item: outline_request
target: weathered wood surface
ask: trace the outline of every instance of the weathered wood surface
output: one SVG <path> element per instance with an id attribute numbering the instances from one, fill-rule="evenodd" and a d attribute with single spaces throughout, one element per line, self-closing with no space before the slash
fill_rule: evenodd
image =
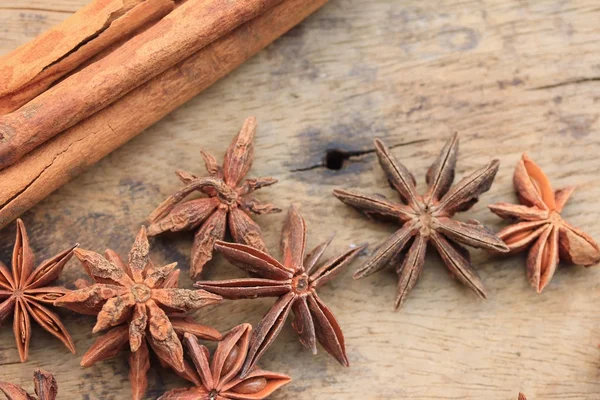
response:
<path id="1" fill-rule="evenodd" d="M 310 246 L 337 232 L 330 255 L 353 243 L 370 242 L 369 252 L 395 228 L 368 221 L 330 195 L 334 187 L 353 187 L 394 197 L 373 154 L 372 137 L 380 137 L 394 148 L 393 153 L 414 172 L 422 188 L 425 172 L 451 131 L 461 133 L 458 178 L 498 156 L 502 163 L 495 185 L 463 219 L 476 218 L 496 231 L 504 224 L 485 207 L 493 201 L 513 201 L 512 172 L 521 152 L 526 150 L 546 170 L 556 187 L 575 183 L 578 189 L 563 213 L 567 219 L 600 240 L 600 123 L 597 110 L 600 105 L 600 7 L 594 1 L 501 1 L 335 0 L 227 78 L 187 104 L 34 208 L 24 218 L 39 260 L 75 242 L 99 252 L 108 246 L 126 255 L 140 225 L 157 204 L 180 186 L 173 173 L 176 168 L 203 173 L 199 150 L 203 146 L 221 159 L 227 145 L 247 115 L 256 115 L 260 124 L 252 176 L 273 175 L 281 181 L 258 195 L 284 208 L 292 202 L 299 205 L 308 223 Z M 351 369 L 343 369 L 321 349 L 317 357 L 305 352 L 289 324 L 262 361 L 263 367 L 290 374 L 295 379 L 273 399 L 351 398 L 378 399 L 516 399 L 519 389 L 534 399 L 600 399 L 600 285 L 600 268 L 562 267 L 542 295 L 537 295 L 525 282 L 524 255 L 500 259 L 475 251 L 472 259 L 488 289 L 489 300 L 483 301 L 450 279 L 439 258 L 429 254 L 424 272 L 401 312 L 392 312 L 396 278 L 391 271 L 353 282 L 350 271 L 366 260 L 366 254 L 336 281 L 321 289 L 322 297 L 335 312 L 345 331 Z M 39 327 L 34 328 L 29 363 L 19 364 L 10 323 L 0 330 L 0 377 L 31 388 L 32 369 L 39 366 L 55 372 L 63 398 L 127 398 L 130 392 L 125 355 L 83 370 L 78 360 L 94 340 L 92 319 L 62 312 L 79 352 L 75 357 Z M 3 0 L 0 5 L 0 54 L 26 42 L 82 6 L 86 0 Z M 273 299 L 230 302 L 198 312 L 197 318 L 224 331 L 244 320 L 256 324 Z M 161 237 L 153 241 L 153 255 L 157 262 L 177 261 L 187 270 L 192 237 L 182 234 Z M 148 397 L 153 399 L 168 388 L 187 384 L 154 363 Z M 257 217 L 270 248 L 277 254 L 282 219 L 282 215 Z M 208 280 L 243 275 L 220 257 L 206 268 Z M 331 148 L 350 154 L 340 170 L 328 170 L 322 160 Z M 9 263 L 15 224 L 0 232 L 0 259 Z M 75 259 L 67 267 L 61 281 L 67 285 L 84 274 Z M 180 283 L 188 288 L 191 283 L 184 273 Z"/>

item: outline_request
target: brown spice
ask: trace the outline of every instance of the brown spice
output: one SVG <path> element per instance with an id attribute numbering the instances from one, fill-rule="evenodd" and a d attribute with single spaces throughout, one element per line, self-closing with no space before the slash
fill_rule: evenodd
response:
<path id="1" fill-rule="evenodd" d="M 234 1 L 210 0 L 188 0 L 148 29 L 137 35 L 106 56 L 73 74 L 33 99 L 16 111 L 0 117 L 0 169 L 11 165 L 33 149 L 56 135 L 104 108 L 139 86 L 195 53 L 212 42 L 224 36 L 242 24 L 261 14 L 283 0 L 256 0 Z"/>
<path id="2" fill-rule="evenodd" d="M 248 356 L 241 371 L 241 376 L 246 377 L 267 349 L 274 341 L 285 323 L 288 315 L 292 309 L 295 317 L 292 325 L 300 337 L 300 342 L 315 354 L 317 339 L 325 349 L 344 366 L 349 366 L 346 354 L 344 337 L 340 326 L 333 313 L 317 295 L 317 289 L 337 276 L 365 247 L 358 247 L 347 251 L 341 255 L 328 261 L 320 267 L 315 269 L 317 263 L 332 239 L 318 246 L 305 257 L 306 235 L 307 230 L 305 222 L 293 205 L 289 210 L 282 234 L 281 244 L 283 259 L 281 263 L 267 253 L 245 245 L 220 242 L 216 242 L 215 249 L 221 253 L 233 264 L 259 277 L 216 281 L 198 281 L 195 286 L 230 299 L 238 299 L 264 297 L 278 297 L 277 301 L 265 315 L 252 335 Z"/>
<path id="3" fill-rule="evenodd" d="M 27 362 L 31 332 L 30 317 L 34 319 L 38 324 L 61 341 L 74 354 L 75 348 L 71 337 L 61 322 L 59 316 L 48 309 L 45 305 L 50 305 L 70 292 L 66 288 L 47 286 L 57 280 L 63 268 L 72 256 L 76 245 L 43 262 L 38 268 L 34 269 L 34 256 L 29 244 L 29 239 L 22 220 L 18 219 L 16 239 L 12 259 L 12 275 L 4 264 L 0 261 L 0 316 L 0 325 L 8 318 L 10 314 L 14 313 L 13 329 L 21 362 Z"/>
<path id="4" fill-rule="evenodd" d="M 526 395 L 521 392 L 520 392 L 518 396 L 518 400 L 527 400 L 527 399 Z"/>
<path id="5" fill-rule="evenodd" d="M 159 398 L 159 400 L 194 399 L 219 400 L 227 399 L 246 400 L 258 400 L 265 399 L 282 386 L 290 382 L 291 378 L 286 375 L 254 368 L 249 375 L 243 378 L 239 376 L 240 371 L 247 355 L 252 327 L 248 324 L 242 324 L 232 329 L 219 343 L 215 352 L 212 357 L 212 363 L 209 362 L 209 352 L 207 348 L 199 344 L 197 338 L 193 335 L 188 333 L 184 334 L 184 341 L 198 373 L 202 383 L 196 387 L 171 390 Z"/>
<path id="6" fill-rule="evenodd" d="M 571 186 L 554 191 L 548 178 L 539 166 L 524 153 L 517 166 L 514 175 L 514 186 L 521 205 L 506 203 L 498 203 L 489 206 L 490 210 L 505 219 L 517 219 L 517 223 L 506 227 L 499 232 L 498 236 L 505 241 L 512 253 L 517 253 L 530 247 L 527 263 L 527 276 L 530 284 L 539 294 L 551 280 L 561 258 L 569 263 L 588 267 L 600 262 L 600 247 L 589 235 L 566 222 L 560 214 L 575 188 Z"/>
<path id="7" fill-rule="evenodd" d="M 131 353 L 129 360 L 130 376 L 134 399 L 142 399 L 148 383 L 146 374 L 150 366 L 148 343 L 163 364 L 169 366 L 183 377 L 195 383 L 197 379 L 192 369 L 183 358 L 183 349 L 178 335 L 189 332 L 209 340 L 221 340 L 221 335 L 215 329 L 200 325 L 186 318 L 182 313 L 221 301 L 221 297 L 201 290 L 191 290 L 176 288 L 179 272 L 175 263 L 156 268 L 149 258 L 149 245 L 144 227 L 142 227 L 129 254 L 129 262 L 125 264 L 113 250 L 106 250 L 106 258 L 92 251 L 78 249 L 74 252 L 90 276 L 96 283 L 72 292 L 58 300 L 55 305 L 63 306 L 82 314 L 97 315 L 97 324 L 92 331 L 96 332 L 111 328 L 105 335 L 99 338 L 83 357 L 81 365 L 87 366 L 115 355 L 129 342 Z"/>
<path id="8" fill-rule="evenodd" d="M 84 64 L 90 62 L 92 58 L 118 42 L 128 39 L 139 29 L 146 28 L 171 11 L 174 6 L 173 0 L 94 0 L 90 3 L 59 24 L 30 42 L 1 57 L 0 58 L 0 115 L 14 111 L 44 91 L 62 77 Z"/>
<path id="9" fill-rule="evenodd" d="M 58 386 L 54 376 L 49 372 L 37 368 L 34 372 L 34 389 L 39 400 L 54 400 L 57 398 Z M 0 381 L 0 389 L 6 396 L 10 400 L 33 400 L 36 399 L 21 387 L 4 381 Z"/>
<path id="10" fill-rule="evenodd" d="M 325 4 L 328 0 L 284 0 L 283 2 L 207 46 L 190 57 L 134 90 L 119 100 L 73 127 L 63 132 L 31 152 L 15 164 L 0 171 L 0 180 L 3 186 L 0 192 L 0 228 L 5 226 L 58 188 L 77 176 L 111 152 L 229 73 L 294 26 Z"/>
<path id="11" fill-rule="evenodd" d="M 199 178 L 184 171 L 177 171 L 177 175 L 186 186 L 165 200 L 149 217 L 151 224 L 147 232 L 152 236 L 167 231 L 176 231 L 196 229 L 192 250 L 190 274 L 193 279 L 198 279 L 205 264 L 212 259 L 213 249 L 216 240 L 224 240 L 227 223 L 234 241 L 254 247 L 262 251 L 267 251 L 260 228 L 250 217 L 250 212 L 257 214 L 280 212 L 281 210 L 268 203 L 263 203 L 251 195 L 256 190 L 274 184 L 278 180 L 268 177 L 242 180 L 251 168 L 254 157 L 253 141 L 256 130 L 256 119 L 250 116 L 245 122 L 241 130 L 231 143 L 225 155 L 222 169 L 217 163 L 214 157 L 206 152 L 201 151 L 210 178 Z M 181 203 L 184 198 L 194 191 L 199 191 L 208 197 L 191 200 Z"/>
<path id="12" fill-rule="evenodd" d="M 480 195 L 489 190 L 499 167 L 499 162 L 495 160 L 461 180 L 457 185 L 453 186 L 458 150 L 458 136 L 454 135 L 446 144 L 435 163 L 428 170 L 426 180 L 430 190 L 423 196 L 417 195 L 415 179 L 405 166 L 396 160 L 381 140 L 375 140 L 375 149 L 381 165 L 392 187 L 397 190 L 403 203 L 395 203 L 382 198 L 339 189 L 334 190 L 334 195 L 347 204 L 355 208 L 370 218 L 390 220 L 403 226 L 378 248 L 364 266 L 355 273 L 355 279 L 362 278 L 377 272 L 390 264 L 394 265 L 399 276 L 395 305 L 396 311 L 400 308 L 415 285 L 423 269 L 427 244 L 431 242 L 452 274 L 482 298 L 487 298 L 482 281 L 471 266 L 469 253 L 462 245 L 504 252 L 509 250 L 502 241 L 477 221 L 472 220 L 465 223 L 451 219 L 455 213 L 468 210 L 474 205 Z"/>

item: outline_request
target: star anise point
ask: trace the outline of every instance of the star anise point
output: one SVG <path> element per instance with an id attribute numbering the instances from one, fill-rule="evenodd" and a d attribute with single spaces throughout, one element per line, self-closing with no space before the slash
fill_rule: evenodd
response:
<path id="1" fill-rule="evenodd" d="M 150 366 L 149 347 L 154 350 L 162 364 L 172 368 L 183 377 L 197 383 L 197 378 L 183 357 L 183 348 L 179 337 L 188 332 L 210 340 L 217 340 L 222 337 L 216 330 L 196 323 L 185 317 L 182 313 L 221 301 L 221 296 L 199 290 L 180 289 L 176 286 L 179 273 L 176 262 L 157 268 L 149 258 L 149 243 L 143 226 L 136 237 L 126 264 L 113 250 L 107 250 L 104 257 L 92 251 L 77 248 L 76 255 L 95 284 L 82 284 L 80 289 L 66 295 L 55 303 L 80 313 L 97 315 L 97 323 L 93 329 L 94 333 L 109 329 L 86 353 L 80 363 L 83 367 L 116 355 L 129 342 L 131 353 L 129 358 L 131 382 L 134 400 L 142 398 L 147 388 L 147 372 Z"/>
<path id="2" fill-rule="evenodd" d="M 20 359 L 22 363 L 28 359 L 31 330 L 31 318 L 43 328 L 62 342 L 71 352 L 75 354 L 75 347 L 71 337 L 61 322 L 59 316 L 45 306 L 66 295 L 69 291 L 62 287 L 48 286 L 59 278 L 61 272 L 74 253 L 76 246 L 67 249 L 49 259 L 44 261 L 36 268 L 34 256 L 29 244 L 29 239 L 22 219 L 17 219 L 17 229 L 12 261 L 12 272 L 0 261 L 0 325 L 13 313 L 13 329 Z"/>
<path id="3" fill-rule="evenodd" d="M 240 372 L 241 377 L 248 376 L 258 361 L 280 332 L 289 314 L 293 310 L 294 318 L 292 325 L 299 335 L 301 343 L 314 353 L 317 341 L 335 358 L 343 365 L 348 365 L 343 335 L 339 324 L 331 311 L 317 295 L 317 289 L 332 279 L 364 249 L 365 245 L 357 246 L 336 257 L 329 260 L 317 268 L 317 264 L 331 240 L 330 238 L 305 256 L 306 236 L 306 225 L 297 208 L 292 205 L 287 215 L 282 234 L 281 244 L 283 256 L 281 263 L 266 252 L 245 245 L 218 241 L 215 247 L 229 262 L 259 277 L 235 279 L 223 281 L 198 281 L 195 286 L 231 299 L 266 297 L 279 297 L 270 311 L 265 315 L 252 334 L 248 356 Z"/>
<path id="4" fill-rule="evenodd" d="M 491 249 L 498 251 L 508 251 L 508 247 L 497 237 L 475 220 L 464 223 L 450 219 L 456 212 L 465 211 L 473 206 L 481 194 L 489 190 L 499 167 L 499 160 L 493 160 L 486 166 L 472 173 L 453 186 L 458 150 L 458 137 L 455 133 L 447 142 L 437 159 L 427 172 L 426 179 L 429 188 L 425 195 L 421 196 L 416 192 L 416 180 L 404 165 L 397 161 L 382 141 L 375 138 L 375 148 L 380 164 L 393 188 L 399 193 L 401 202 L 392 202 L 380 196 L 371 196 L 347 190 L 337 189 L 332 193 L 343 202 L 357 209 L 371 219 L 381 219 L 397 223 L 402 227 L 373 252 L 366 264 L 355 272 L 353 279 L 360 279 L 379 271 L 390 264 L 395 264 L 399 276 L 397 293 L 394 305 L 398 310 L 418 280 L 423 268 L 425 254 L 428 242 L 434 246 L 453 275 L 475 292 L 480 298 L 487 298 L 482 282 L 470 265 L 469 253 L 459 243 L 478 248 Z"/>
<path id="5" fill-rule="evenodd" d="M 193 361 L 200 379 L 196 387 L 172 390 L 161 396 L 160 400 L 192 399 L 215 400 L 235 399 L 240 400 L 263 400 L 284 385 L 290 382 L 291 378 L 286 375 L 261 370 L 257 367 L 253 369 L 245 376 L 240 375 L 240 370 L 247 355 L 252 327 L 248 324 L 242 324 L 232 329 L 217 346 L 211 361 L 208 349 L 200 344 L 195 336 L 186 332 L 184 336 L 184 342 Z"/>
<path id="6" fill-rule="evenodd" d="M 549 284 L 561 259 L 569 263 L 590 266 L 600 262 L 600 247 L 590 236 L 566 222 L 560 214 L 574 190 L 573 186 L 554 191 L 548 177 L 543 170 L 524 152 L 516 167 L 513 179 L 520 205 L 508 203 L 497 203 L 489 206 L 490 210 L 504 219 L 517 220 L 515 224 L 506 227 L 497 234 L 507 243 L 511 254 L 530 248 L 527 260 L 527 276 L 530 284 L 539 294 Z"/>
<path id="7" fill-rule="evenodd" d="M 39 369 L 34 370 L 34 390 L 39 400 L 55 400 L 58 392 L 58 386 L 55 378 L 50 372 Z M 35 397 L 29 394 L 26 390 L 19 386 L 4 381 L 0 381 L 0 391 L 5 394 L 9 400 L 35 400 Z"/>
<path id="8" fill-rule="evenodd" d="M 268 203 L 263 203 L 251 195 L 258 189 L 275 184 L 278 180 L 268 177 L 264 177 L 242 180 L 251 168 L 253 160 L 253 141 L 256 130 L 256 118 L 249 117 L 226 151 L 223 166 L 219 166 L 215 158 L 205 150 L 201 151 L 209 177 L 200 178 L 179 169 L 176 174 L 186 186 L 165 200 L 149 216 L 150 225 L 147 233 L 152 236 L 168 231 L 196 230 L 192 252 L 190 274 L 193 280 L 199 279 L 204 265 L 212 259 L 214 243 L 223 239 L 228 228 L 235 242 L 246 244 L 264 250 L 266 249 L 260 228 L 250 217 L 250 212 L 259 215 L 280 212 L 280 209 Z M 187 196 L 196 191 L 203 193 L 206 197 L 184 201 Z"/>

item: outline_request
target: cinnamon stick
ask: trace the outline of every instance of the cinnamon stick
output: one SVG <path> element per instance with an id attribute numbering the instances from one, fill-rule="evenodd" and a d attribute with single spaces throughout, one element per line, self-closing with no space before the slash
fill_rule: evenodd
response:
<path id="1" fill-rule="evenodd" d="M 116 102 L 89 118 L 62 133 L 30 153 L 17 163 L 0 172 L 3 189 L 0 195 L 0 229 L 61 186 L 160 119 L 226 75 L 327 2 L 327 0 L 284 0 L 282 3 L 241 26 L 150 81 L 134 90 Z"/>
<path id="2" fill-rule="evenodd" d="M 213 41 L 233 30 L 238 26 L 271 8 L 283 0 L 188 0 L 148 29 L 137 35 L 103 58 L 72 75 L 44 92 L 17 110 L 0 117 L 0 169 L 10 165 L 42 143 L 107 106 L 135 88 L 198 51 Z"/>
<path id="3" fill-rule="evenodd" d="M 78 67 L 92 57 L 110 46 L 169 13 L 174 7 L 173 0 L 95 0 L 58 25 L 52 28 L 32 41 L 1 57 L 0 58 L 0 115 L 14 111 L 44 91 L 53 83 Z"/>

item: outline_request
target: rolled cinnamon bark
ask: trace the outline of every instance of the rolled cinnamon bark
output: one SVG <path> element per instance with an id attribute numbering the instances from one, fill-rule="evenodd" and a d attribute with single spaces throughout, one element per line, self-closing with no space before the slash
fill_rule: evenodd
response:
<path id="1" fill-rule="evenodd" d="M 44 91 L 53 83 L 84 63 L 95 55 L 138 30 L 158 20 L 174 9 L 174 0 L 95 0 L 75 13 L 67 19 L 30 42 L 1 57 L 0 58 L 0 115 L 14 111 Z"/>
<path id="2" fill-rule="evenodd" d="M 131 92 L 106 108 L 62 133 L 25 156 L 19 162 L 0 172 L 0 181 L 3 187 L 0 193 L 0 229 L 61 186 L 160 119 L 226 75 L 327 2 L 327 0 L 285 0 L 280 4 L 248 22 Z"/>
<path id="3" fill-rule="evenodd" d="M 137 35 L 103 58 L 61 81 L 15 111 L 0 117 L 0 169 L 10 165 L 38 146 L 62 131 L 72 126 L 112 103 L 140 85 L 193 54 L 213 41 L 227 34 L 240 25 L 272 8 L 283 0 L 188 0 L 148 29 Z"/>

